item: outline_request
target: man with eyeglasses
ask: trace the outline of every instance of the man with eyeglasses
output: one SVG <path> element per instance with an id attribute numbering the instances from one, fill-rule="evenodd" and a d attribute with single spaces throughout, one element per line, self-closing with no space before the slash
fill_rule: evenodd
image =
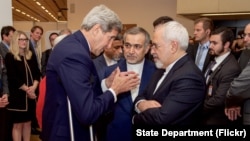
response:
<path id="1" fill-rule="evenodd" d="M 105 71 L 105 77 L 109 76 L 115 69 L 115 68 L 119 67 L 121 71 L 133 71 L 137 73 L 140 79 L 140 83 L 137 87 L 126 92 L 122 95 L 118 97 L 117 102 L 113 110 L 114 111 L 110 111 L 110 123 L 108 123 L 106 135 L 106 141 L 132 141 L 132 123 L 131 123 L 133 112 L 133 104 L 134 100 L 146 87 L 153 73 L 155 72 L 156 68 L 154 64 L 151 60 L 145 59 L 145 55 L 148 51 L 150 47 L 150 36 L 148 32 L 144 28 L 138 27 L 133 27 L 124 32 L 124 42 L 123 46 L 124 58 L 119 63 L 109 67 Z M 104 91 L 106 89 L 106 85 L 110 83 L 108 78 L 102 81 L 102 87 Z"/>
<path id="2" fill-rule="evenodd" d="M 94 63 L 97 70 L 98 75 L 100 80 L 102 80 L 104 77 L 104 71 L 107 66 L 110 66 L 117 63 L 121 58 L 123 53 L 122 51 L 123 41 L 122 36 L 123 35 L 119 34 L 118 35 L 114 40 L 112 43 L 111 48 L 105 48 L 103 54 L 99 56 L 93 60 Z"/>
<path id="3" fill-rule="evenodd" d="M 133 116 L 133 122 L 135 126 L 154 126 L 183 125 L 193 125 L 198 124 L 201 113 L 201 109 L 205 95 L 205 81 L 202 73 L 191 58 L 187 55 L 186 50 L 188 46 L 189 37 L 186 28 L 176 21 L 170 21 L 165 24 L 157 26 L 154 30 L 151 51 L 155 64 L 159 69 L 153 75 L 146 89 L 135 100 L 135 111 L 138 113 Z"/>

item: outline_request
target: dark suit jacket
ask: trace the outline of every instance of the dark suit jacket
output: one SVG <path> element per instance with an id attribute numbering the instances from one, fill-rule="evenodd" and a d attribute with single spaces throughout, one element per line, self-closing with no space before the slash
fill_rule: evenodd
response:
<path id="1" fill-rule="evenodd" d="M 230 55 L 226 57 L 216 69 L 211 74 L 208 81 L 207 88 L 209 91 L 209 86 L 212 85 L 212 96 L 207 95 L 204 104 L 204 112 L 203 123 L 206 125 L 219 125 L 217 124 L 223 125 L 228 124 L 230 123 L 228 119 L 224 113 L 225 104 L 224 104 L 227 92 L 233 79 L 237 77 L 241 71 L 241 70 L 235 58 L 231 53 Z"/>
<path id="2" fill-rule="evenodd" d="M 239 76 L 232 81 L 230 88 L 228 91 L 226 101 L 226 106 L 229 107 L 245 105 L 243 107 L 242 115 L 243 113 L 243 124 L 246 125 L 250 125 L 250 74 L 250 63 L 248 63 Z"/>
<path id="3" fill-rule="evenodd" d="M 97 71 L 98 73 L 98 77 L 99 75 L 100 80 L 105 77 L 104 76 L 105 69 L 107 66 L 107 64 L 103 55 L 104 54 L 101 55 L 94 59 L 93 60 L 94 63 Z"/>
<path id="4" fill-rule="evenodd" d="M 12 124 L 10 120 L 9 121 L 10 117 L 9 113 L 6 108 L 0 108 L 0 140 L 7 141 L 12 141 L 12 137 L 11 133 L 12 129 Z M 5 66 L 5 64 L 3 69 L 0 69 L 1 79 L 2 80 L 1 83 L 0 97 L 1 97 L 3 93 L 4 95 L 5 93 L 9 94 L 8 84 L 7 75 L 7 71 Z M 10 51 L 8 49 L 1 41 L 0 46 L 0 54 L 2 57 L 2 59 L 5 59 L 6 54 Z"/>
<path id="5" fill-rule="evenodd" d="M 30 39 L 29 42 L 29 48 L 33 55 L 34 54 L 36 58 L 37 59 L 36 53 L 33 45 Z"/>
<path id="6" fill-rule="evenodd" d="M 4 43 L 1 42 L 0 45 L 0 54 L 4 59 L 6 55 L 9 51 L 7 47 L 6 47 Z"/>
<path id="7" fill-rule="evenodd" d="M 42 53 L 41 63 L 41 67 L 42 77 L 44 77 L 46 73 L 46 68 L 48 60 L 49 57 L 52 50 L 53 49 L 48 49 Z"/>
<path id="8" fill-rule="evenodd" d="M 189 45 L 187 51 L 186 51 L 194 61 L 195 63 L 196 57 L 196 56 L 199 45 L 198 43 L 197 43 L 193 45 Z M 205 73 L 207 67 L 209 63 L 212 58 L 210 54 L 209 55 L 209 51 L 208 51 L 206 56 L 202 72 Z"/>
<path id="9" fill-rule="evenodd" d="M 159 102 L 163 107 L 157 108 L 152 108 L 144 111 L 134 116 L 134 125 L 153 125 L 157 126 L 172 125 L 191 125 L 196 123 L 200 117 L 201 110 L 203 103 L 205 95 L 205 80 L 203 75 L 199 69 L 187 54 L 176 62 L 154 94 L 153 93 L 155 89 L 156 85 L 159 80 L 161 76 L 159 75 L 161 70 L 156 71 L 151 80 L 145 91 L 141 95 L 136 98 L 135 103 L 136 103 L 140 100 L 146 99 L 147 100 L 155 100 Z"/>
<path id="10" fill-rule="evenodd" d="M 9 94 L 8 82 L 7 77 L 7 70 L 5 66 L 5 64 L 4 64 L 3 64 L 3 68 L 0 68 L 0 72 L 1 76 L 0 75 L 1 82 L 0 93 L 1 91 L 0 96 L 1 98 L 2 94 L 7 94 L 5 93 Z M 4 62 L 6 54 L 10 51 L 8 49 L 1 41 L 0 46 L 0 54 L 3 60 L 1 61 L 4 63 L 5 61 Z M 1 62 L 0 63 L 2 66 Z"/>
<path id="11" fill-rule="evenodd" d="M 68 111 L 67 102 L 67 96 L 71 103 L 73 125 L 75 141 L 86 141 L 90 140 L 89 126 L 93 124 L 94 131 L 96 129 L 95 124 L 101 116 L 104 113 L 114 106 L 114 95 L 108 90 L 103 93 L 100 86 L 100 82 L 93 62 L 91 58 L 88 44 L 81 31 L 76 31 L 75 33 L 66 37 L 56 45 L 51 54 L 47 65 L 46 78 L 46 93 L 42 119 L 42 132 L 41 137 L 43 141 L 70 141 L 70 132 Z"/>
<path id="12" fill-rule="evenodd" d="M 130 91 L 118 96 L 118 98 L 117 102 L 113 111 L 113 120 L 108 124 L 106 141 L 131 141 L 132 139 L 132 126 L 133 106 L 133 102 L 131 97 L 131 93 Z M 141 82 L 139 88 L 139 92 L 137 93 L 141 94 L 142 92 L 146 87 L 152 75 L 156 70 L 156 68 L 153 62 L 149 60 L 145 59 L 144 65 L 143 66 L 143 70 L 141 78 Z M 121 71 L 127 71 L 126 59 L 122 59 L 119 63 L 111 66 L 106 69 L 105 74 L 105 78 L 109 76 L 115 68 L 119 67 Z"/>
<path id="13" fill-rule="evenodd" d="M 242 70 L 246 67 L 248 62 L 249 62 L 250 58 L 250 49 L 246 49 L 242 51 L 238 61 L 240 66 Z"/>

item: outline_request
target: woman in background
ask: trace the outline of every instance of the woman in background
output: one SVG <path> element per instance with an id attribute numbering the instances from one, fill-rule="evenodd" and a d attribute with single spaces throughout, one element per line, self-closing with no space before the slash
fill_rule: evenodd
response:
<path id="1" fill-rule="evenodd" d="M 29 49 L 29 43 L 28 37 L 24 32 L 20 31 L 16 31 L 13 35 L 10 45 L 10 52 L 6 55 L 5 60 L 7 71 L 8 83 L 10 96 L 9 97 L 9 101 L 8 110 L 10 110 L 12 121 L 13 119 L 13 126 L 12 133 L 13 141 L 30 141 L 31 129 L 31 121 L 35 113 L 35 107 L 37 94 L 38 90 L 38 86 L 40 79 L 41 74 L 40 73 L 37 62 L 35 57 Z"/>

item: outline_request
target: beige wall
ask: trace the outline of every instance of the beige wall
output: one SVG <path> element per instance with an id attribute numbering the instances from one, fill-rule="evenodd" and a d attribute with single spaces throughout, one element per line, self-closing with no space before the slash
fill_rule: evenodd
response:
<path id="1" fill-rule="evenodd" d="M 153 27 L 152 22 L 160 16 L 166 15 L 171 17 L 183 24 L 187 29 L 190 35 L 193 35 L 193 21 L 184 17 L 180 16 L 176 14 L 177 8 L 177 4 L 176 0 L 68 0 L 68 23 L 44 22 L 24 22 L 14 21 L 13 24 L 16 29 L 24 31 L 28 33 L 33 25 L 41 25 L 44 29 L 44 35 L 42 39 L 42 50 L 47 49 L 49 45 L 48 38 L 49 33 L 53 31 L 57 31 L 62 29 L 68 27 L 73 31 L 78 30 L 84 17 L 91 8 L 97 5 L 102 4 L 106 5 L 117 13 L 124 24 L 135 24 L 144 28 L 152 35 Z"/>
<path id="2" fill-rule="evenodd" d="M 177 0 L 177 13 L 181 14 L 185 14 L 204 13 L 215 13 L 232 12 L 249 12 L 250 10 L 249 8 L 250 2 L 249 0 Z"/>
<path id="3" fill-rule="evenodd" d="M 68 0 L 68 5 L 69 9 L 68 14 L 68 27 L 75 30 L 79 29 L 84 16 L 85 16 L 90 9 L 95 6 L 100 4 L 104 4 L 113 10 L 117 13 L 124 24 L 136 24 L 146 29 L 151 35 L 153 30 L 152 22 L 157 18 L 160 16 L 166 15 L 171 17 L 183 24 L 188 30 L 189 34 L 193 36 L 193 21 L 183 17 L 176 14 L 177 8 L 176 10 L 177 4 L 176 0 Z"/>

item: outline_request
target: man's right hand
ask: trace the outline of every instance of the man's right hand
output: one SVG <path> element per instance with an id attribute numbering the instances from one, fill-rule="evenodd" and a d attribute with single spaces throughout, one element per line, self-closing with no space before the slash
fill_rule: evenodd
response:
<path id="1" fill-rule="evenodd" d="M 140 77 L 139 79 L 138 74 L 132 71 L 124 72 L 120 72 L 120 70 L 118 67 L 114 72 L 114 77 L 110 88 L 112 88 L 115 92 L 117 95 L 123 92 L 125 92 L 135 88 L 139 85 L 140 81 Z"/>

